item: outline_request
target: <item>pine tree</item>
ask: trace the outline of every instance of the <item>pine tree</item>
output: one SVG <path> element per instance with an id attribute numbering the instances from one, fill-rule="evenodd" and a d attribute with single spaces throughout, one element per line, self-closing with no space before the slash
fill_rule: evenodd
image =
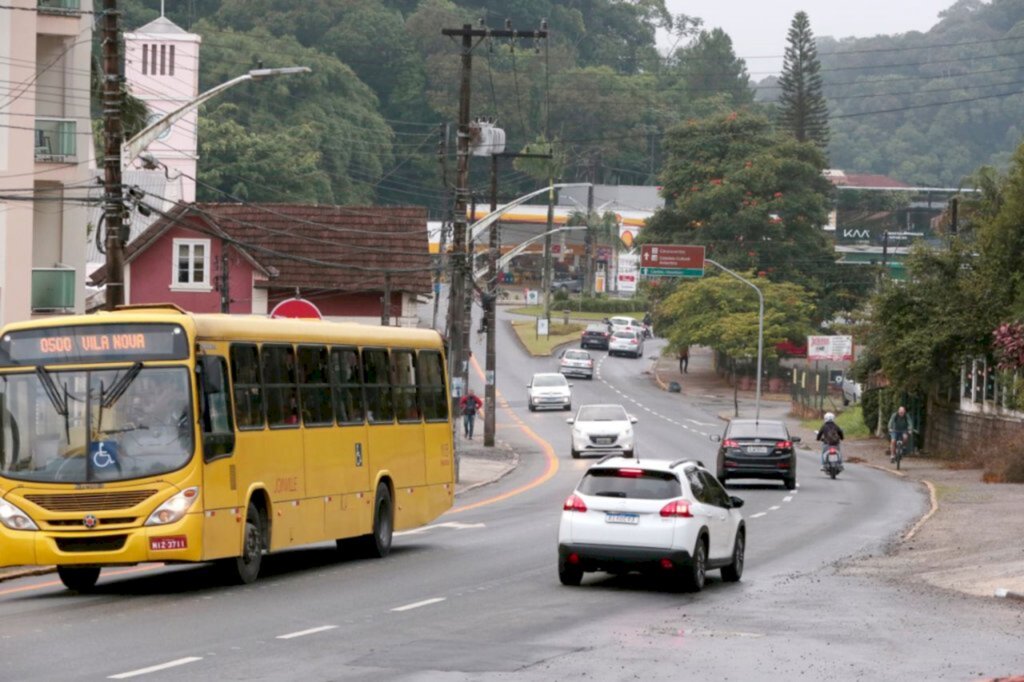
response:
<path id="1" fill-rule="evenodd" d="M 828 111 L 824 95 L 819 61 L 808 16 L 804 11 L 795 14 L 788 33 L 782 74 L 779 80 L 782 91 L 779 100 L 781 125 L 799 141 L 811 141 L 823 149 L 827 147 L 829 139 Z"/>

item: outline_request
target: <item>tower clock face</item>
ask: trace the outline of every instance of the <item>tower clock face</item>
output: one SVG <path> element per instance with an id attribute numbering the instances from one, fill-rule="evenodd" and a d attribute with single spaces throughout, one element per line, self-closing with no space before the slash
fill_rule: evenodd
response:
<path id="1" fill-rule="evenodd" d="M 160 120 L 165 114 L 162 112 L 152 112 L 147 118 L 147 126 L 151 125 Z M 160 140 L 164 140 L 170 135 L 171 127 L 169 127 L 161 132 L 159 136 L 155 139 Z"/>

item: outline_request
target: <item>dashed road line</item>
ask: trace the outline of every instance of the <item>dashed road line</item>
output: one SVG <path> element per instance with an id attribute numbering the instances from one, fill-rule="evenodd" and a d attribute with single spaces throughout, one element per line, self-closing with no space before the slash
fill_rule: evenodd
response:
<path id="1" fill-rule="evenodd" d="M 760 512 L 752 515 L 748 518 L 754 519 L 752 518 L 759 518 L 764 516 L 768 513 L 766 512 Z"/>
<path id="2" fill-rule="evenodd" d="M 433 598 L 390 609 L 393 612 L 402 612 L 411 610 L 438 603 L 445 601 L 445 598 Z"/>
<path id="3" fill-rule="evenodd" d="M 335 629 L 339 626 L 336 625 L 326 625 L 317 627 L 295 632 L 277 636 L 276 639 L 285 640 L 296 638 L 318 633 Z"/>
<path id="4" fill-rule="evenodd" d="M 793 497 L 794 496 L 790 495 L 783 498 L 783 502 L 788 502 L 792 501 Z"/>
<path id="5" fill-rule="evenodd" d="M 780 509 L 782 507 L 778 505 L 774 505 L 776 506 L 771 506 L 769 509 L 769 511 L 775 511 Z"/>
<path id="6" fill-rule="evenodd" d="M 164 663 L 123 673 L 108 676 L 108 679 L 125 679 L 148 674 L 184 665 L 202 660 L 202 657 L 185 657 Z"/>

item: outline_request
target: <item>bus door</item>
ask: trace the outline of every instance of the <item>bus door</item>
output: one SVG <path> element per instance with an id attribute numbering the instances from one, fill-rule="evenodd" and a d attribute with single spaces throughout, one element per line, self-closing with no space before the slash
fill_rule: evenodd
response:
<path id="1" fill-rule="evenodd" d="M 425 422 L 424 431 L 426 474 L 426 482 L 429 486 L 444 483 L 454 483 L 454 451 L 452 441 L 453 436 L 451 423 L 449 419 L 449 402 L 446 390 L 444 359 L 439 351 L 425 351 L 418 352 L 417 365 L 417 388 L 421 411 Z"/>
<path id="2" fill-rule="evenodd" d="M 239 507 L 235 451 L 236 443 L 228 380 L 228 363 L 222 355 L 199 355 L 197 359 L 199 422 L 204 470 L 203 480 L 204 518 L 203 541 L 203 558 L 209 559 L 237 555 L 240 539 L 233 509 Z"/>

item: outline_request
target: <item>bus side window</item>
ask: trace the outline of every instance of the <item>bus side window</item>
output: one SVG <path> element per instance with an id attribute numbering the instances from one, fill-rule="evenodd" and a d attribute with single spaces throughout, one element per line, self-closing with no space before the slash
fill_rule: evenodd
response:
<path id="1" fill-rule="evenodd" d="M 448 417 L 448 402 L 445 393 L 444 368 L 441 354 L 435 351 L 421 351 L 418 358 L 417 369 L 417 388 L 421 411 L 427 421 L 446 421 Z"/>
<path id="2" fill-rule="evenodd" d="M 303 423 L 308 426 L 321 426 L 333 424 L 331 397 L 331 388 L 329 383 L 327 361 L 328 355 L 326 346 L 299 346 L 298 352 L 299 364 L 300 399 Z"/>
<path id="3" fill-rule="evenodd" d="M 276 345 L 264 344 L 261 351 L 263 378 L 267 407 L 267 422 L 271 427 L 298 426 L 300 417 L 296 381 L 295 351 L 291 345 Z"/>
<path id="4" fill-rule="evenodd" d="M 263 396 L 258 350 L 255 344 L 232 344 L 230 354 L 234 388 L 235 420 L 240 430 L 262 429 L 264 427 Z"/>
<path id="5" fill-rule="evenodd" d="M 364 382 L 367 399 L 367 413 L 370 423 L 390 423 L 394 421 L 394 415 L 387 349 L 364 349 L 362 353 L 362 363 Z"/>
<path id="6" fill-rule="evenodd" d="M 365 418 L 364 410 L 365 400 L 363 392 L 363 382 L 358 353 L 355 349 L 345 348 L 332 348 L 330 356 L 330 379 L 334 395 L 335 415 L 338 424 L 362 424 Z"/>
<path id="7" fill-rule="evenodd" d="M 416 388 L 416 365 L 414 352 L 408 350 L 395 350 L 391 352 L 393 396 L 396 411 L 399 421 L 406 422 L 413 422 L 420 421 L 421 414 L 417 399 Z"/>

